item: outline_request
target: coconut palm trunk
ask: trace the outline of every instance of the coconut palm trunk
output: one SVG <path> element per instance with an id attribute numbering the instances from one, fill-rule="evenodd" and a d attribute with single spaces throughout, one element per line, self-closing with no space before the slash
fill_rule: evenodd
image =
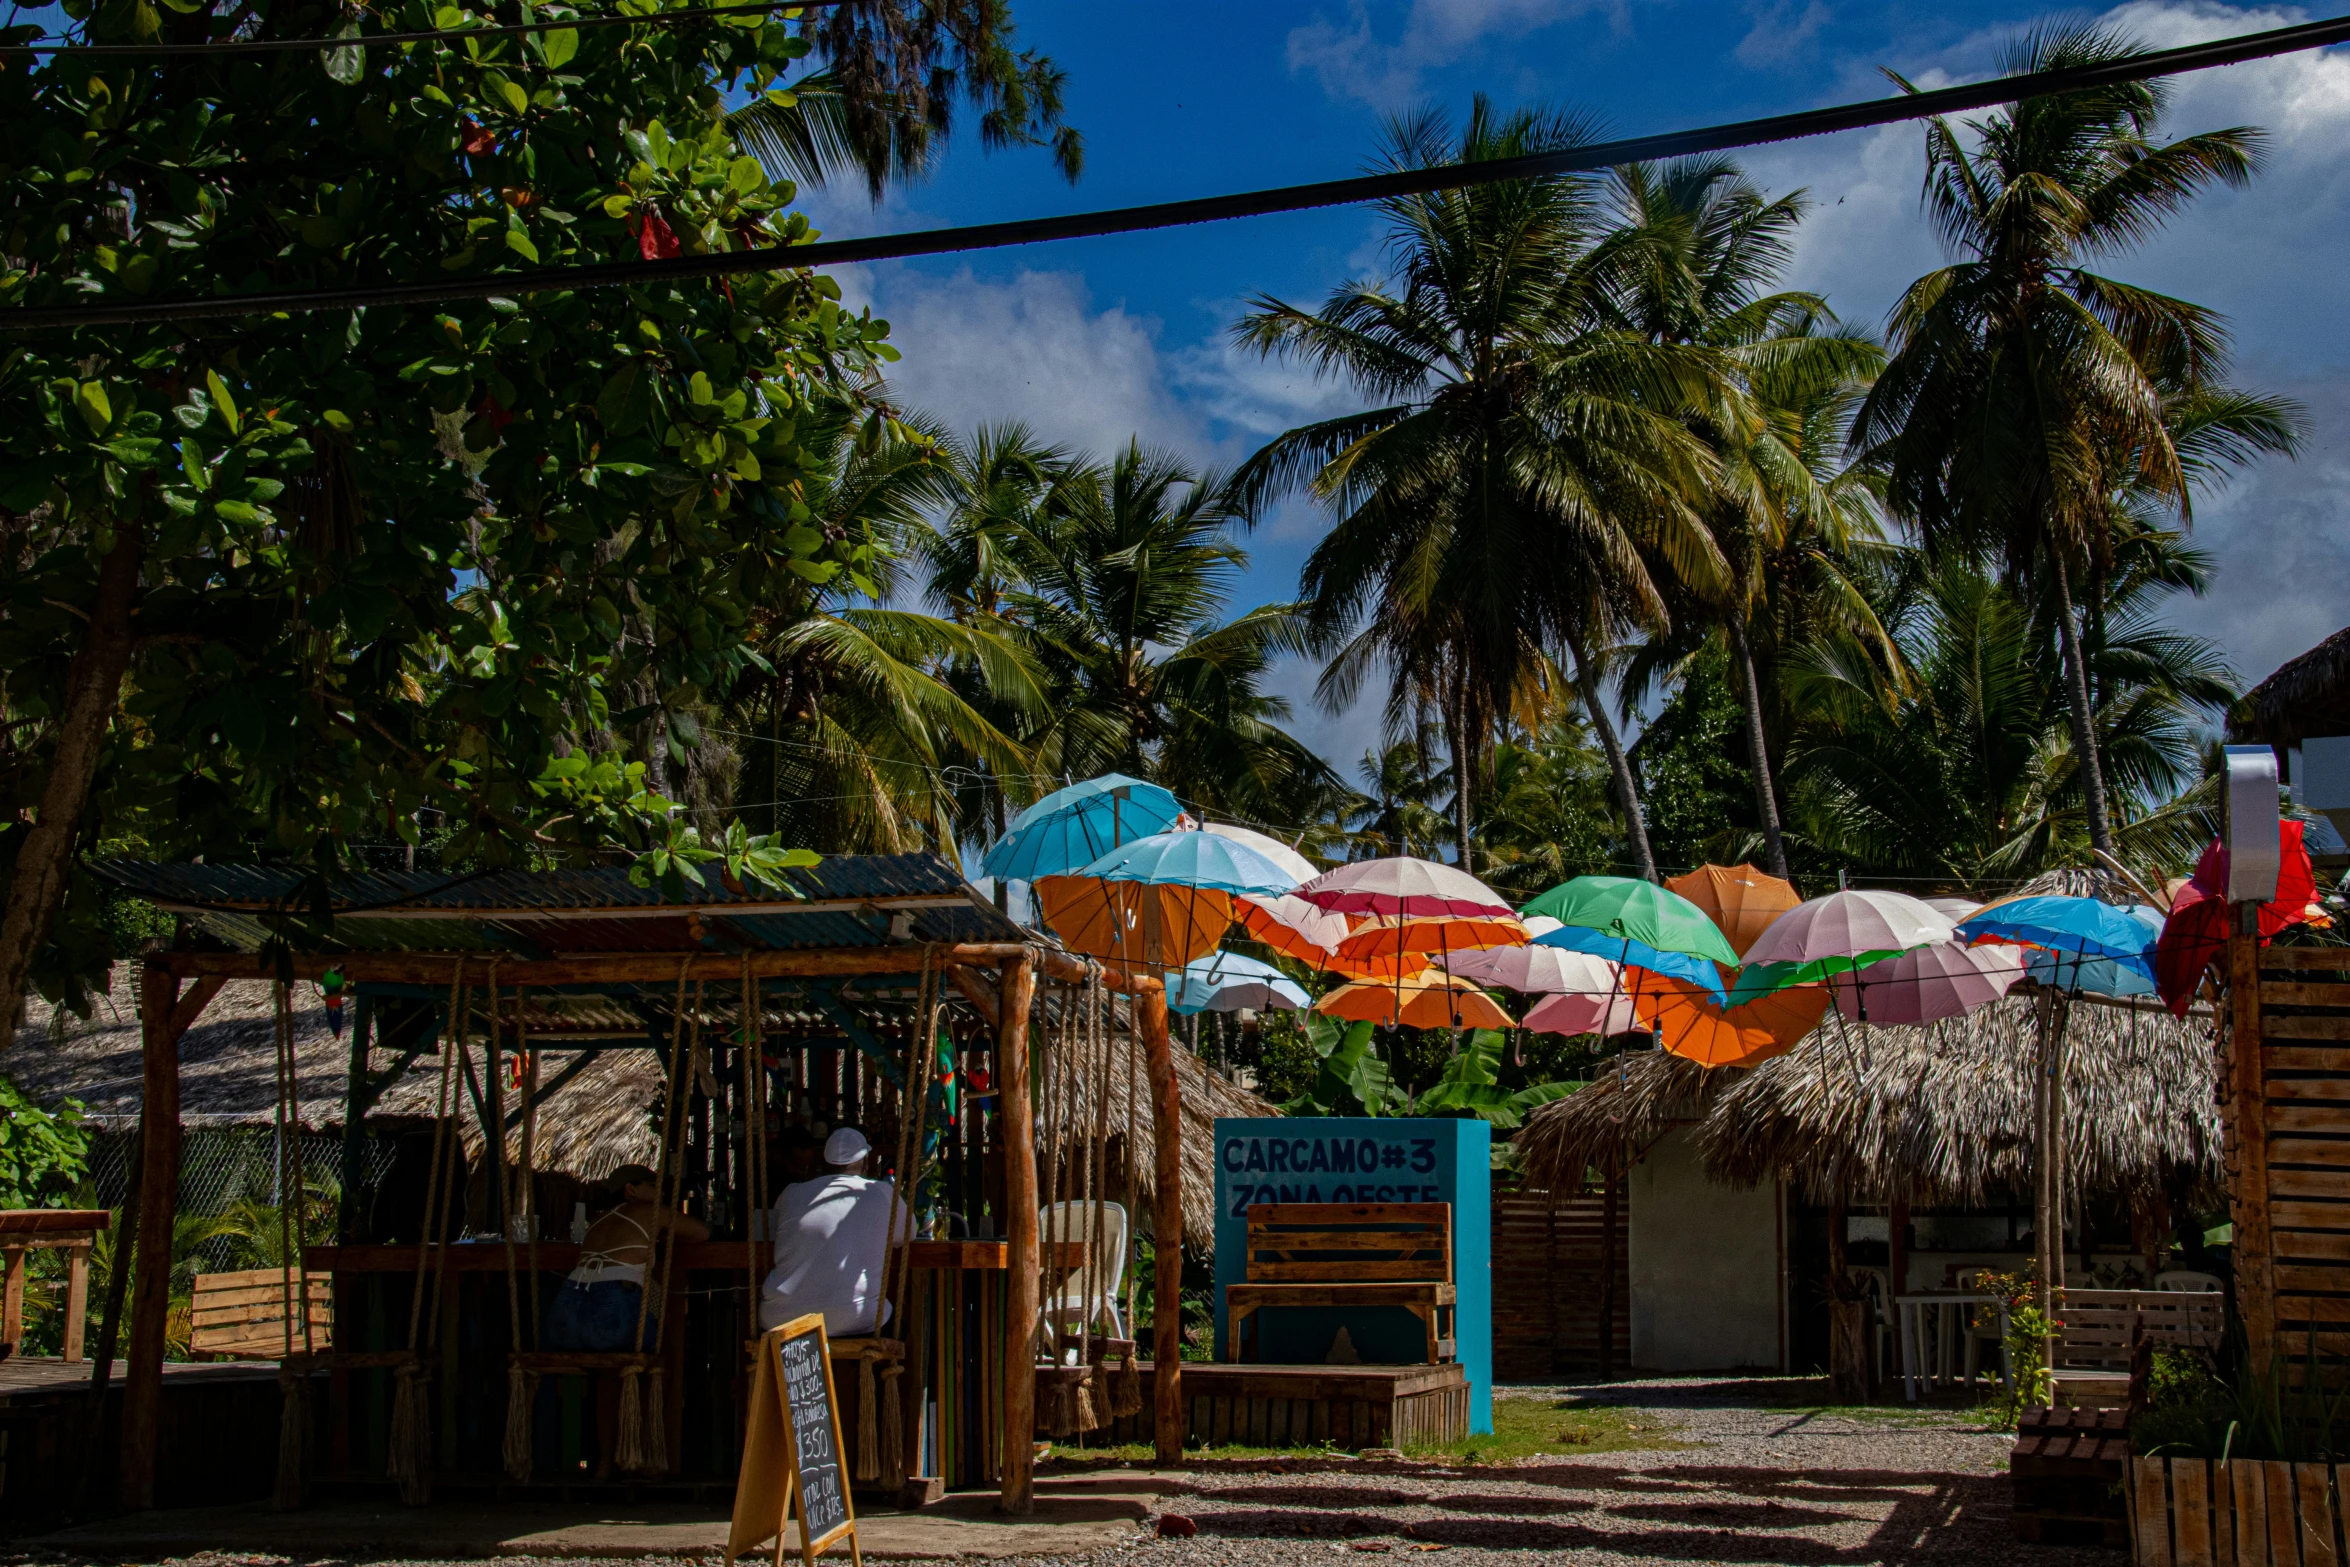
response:
<path id="1" fill-rule="evenodd" d="M 1784 880 L 1789 875 L 1768 756 L 1759 686 L 1743 612 L 1735 609 L 1726 618 L 1738 666 L 1739 690 L 1759 822 L 1763 830 L 1769 874 Z"/>
<path id="2" fill-rule="evenodd" d="M 2094 709 L 2091 702 L 2084 655 L 2076 622 L 2068 568 L 2060 549 L 2050 549 L 2058 602 L 2059 636 L 2074 744 L 2082 779 L 2085 811 L 2092 847 L 2101 855 L 2112 856 L 2115 852 L 2101 763 L 2096 744 Z"/>
<path id="3" fill-rule="evenodd" d="M 1619 805 L 1623 811 L 1636 868 L 1641 877 L 1652 882 L 1659 880 L 1646 831 L 1636 781 L 1614 726 L 1605 711 L 1589 661 L 1579 641 L 1569 639 L 1568 648 L 1573 663 L 1578 691 L 1607 757 Z"/>

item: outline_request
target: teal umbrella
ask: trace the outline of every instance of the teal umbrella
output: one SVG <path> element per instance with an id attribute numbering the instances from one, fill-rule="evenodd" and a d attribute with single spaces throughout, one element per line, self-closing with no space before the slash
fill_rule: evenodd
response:
<path id="1" fill-rule="evenodd" d="M 1074 873 L 1104 881 L 1127 881 L 1218 890 L 1235 894 L 1275 896 L 1291 892 L 1299 881 L 1289 869 L 1244 842 L 1205 831 L 1185 830 L 1159 833 L 1116 847 Z"/>
<path id="2" fill-rule="evenodd" d="M 1561 925 L 1589 929 L 1620 940 L 1625 938 L 1665 953 L 1679 953 L 1735 968 L 1739 958 L 1726 937 L 1706 912 L 1686 898 L 1645 880 L 1610 876 L 1583 876 L 1554 887 L 1523 907 L 1521 915 L 1557 919 Z"/>
<path id="3" fill-rule="evenodd" d="M 1109 774 L 1050 793 L 1023 811 L 981 861 L 984 874 L 997 879 L 1035 881 L 1047 876 L 1073 873 L 1119 845 L 1172 828 L 1184 813 L 1174 795 L 1163 787 L 1119 774 Z"/>

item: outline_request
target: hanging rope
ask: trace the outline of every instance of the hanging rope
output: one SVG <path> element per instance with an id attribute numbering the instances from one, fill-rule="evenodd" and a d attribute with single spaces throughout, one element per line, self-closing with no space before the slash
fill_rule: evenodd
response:
<path id="1" fill-rule="evenodd" d="M 428 1347 L 420 1332 L 437 1342 L 441 1285 L 446 1269 L 446 1228 L 448 1137 L 458 1060 L 465 1034 L 465 957 L 460 953 L 453 968 L 446 1017 L 424 1217 L 409 1317 L 406 1360 L 395 1369 L 393 1407 L 388 1438 L 387 1471 L 405 1504 L 419 1507 L 430 1501 L 431 1477 L 429 1370 L 421 1350 Z M 429 1272 L 432 1313 L 429 1323 L 424 1320 Z"/>
<path id="2" fill-rule="evenodd" d="M 1120 1271 L 1124 1284 L 1124 1327 L 1128 1336 L 1121 1368 L 1112 1387 L 1112 1413 L 1118 1419 L 1139 1414 L 1143 1404 L 1139 1371 L 1139 1330 L 1136 1317 L 1139 1186 L 1138 1134 L 1141 1124 L 1139 1097 L 1140 1049 L 1135 1037 L 1133 1007 L 1129 1001 L 1125 1042 L 1127 1073 L 1123 1135 L 1125 1162 L 1122 1196 L 1127 1212 Z"/>
<path id="3" fill-rule="evenodd" d="M 656 1292 L 665 1292 L 674 1250 L 674 1227 L 664 1223 L 653 1241 L 654 1262 L 642 1291 L 633 1347 L 637 1359 L 622 1368 L 615 1461 L 624 1469 L 644 1473 L 664 1473 L 668 1467 L 664 1373 L 660 1361 L 670 1314 L 665 1309 L 654 1319 L 654 1342 L 646 1345 L 646 1330 Z M 686 1103 L 694 1083 L 689 1071 L 698 1045 L 702 987 L 696 982 L 690 1011 L 687 989 L 692 959 L 681 960 L 673 1013 L 673 1027 L 659 1168 L 656 1174 L 656 1207 L 666 1212 L 681 1198 L 683 1178 L 682 1142 L 687 1120 Z"/>
<path id="4" fill-rule="evenodd" d="M 911 1037 L 900 1089 L 897 1158 L 891 1172 L 891 1200 L 886 1237 L 882 1297 L 886 1311 L 877 1310 L 875 1354 L 859 1356 L 859 1438 L 855 1478 L 895 1489 L 906 1477 L 901 1378 L 904 1372 L 914 1232 L 914 1204 L 919 1195 L 926 1165 L 928 1095 L 935 1075 L 939 1033 L 944 1015 L 944 975 L 937 947 L 925 944 Z"/>

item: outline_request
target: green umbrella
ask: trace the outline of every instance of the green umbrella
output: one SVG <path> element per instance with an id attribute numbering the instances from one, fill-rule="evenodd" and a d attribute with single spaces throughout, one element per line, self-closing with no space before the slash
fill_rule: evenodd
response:
<path id="1" fill-rule="evenodd" d="M 1582 927 L 1643 943 L 1661 951 L 1682 953 L 1735 967 L 1739 958 L 1725 936 L 1704 911 L 1686 898 L 1642 879 L 1584 875 L 1552 888 L 1521 909 L 1521 916 L 1547 916 L 1565 925 Z"/>
<path id="2" fill-rule="evenodd" d="M 1822 982 L 1844 973 L 1853 972 L 1889 958 L 1900 956 L 1905 949 L 1886 949 L 1818 958 L 1809 961 L 1748 963 L 1739 971 L 1726 1003 L 1733 1007 L 1791 986 Z"/>

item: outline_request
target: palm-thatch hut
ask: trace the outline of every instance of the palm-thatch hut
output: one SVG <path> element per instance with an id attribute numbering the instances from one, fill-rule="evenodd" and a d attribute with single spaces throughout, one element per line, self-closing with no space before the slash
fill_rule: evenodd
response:
<path id="1" fill-rule="evenodd" d="M 2228 714 L 2230 740 L 2269 745 L 2277 758 L 2280 779 L 2292 787 L 2297 802 L 2325 815 L 2335 832 L 2309 844 L 2314 857 L 2337 868 L 2349 856 L 2335 838 L 2350 840 L 2350 627 L 2283 665 L 2241 697 Z"/>
<path id="2" fill-rule="evenodd" d="M 1886 1292 L 1947 1287 L 1967 1268 L 2026 1269 L 2032 1261 L 2033 1090 L 2037 998 L 2021 992 L 1959 1021 L 1915 1027 L 1828 1027 L 1759 1067 L 1712 1071 L 1662 1052 L 1635 1052 L 1580 1092 L 1537 1110 L 1517 1142 L 1529 1185 L 1574 1190 L 1587 1169 L 1627 1171 L 1633 1361 L 1663 1370 L 1743 1365 L 1801 1369 L 1825 1359 L 1821 1288 L 1839 1222 L 1847 1258 Z M 2063 1175 L 2070 1277 L 2146 1277 L 2160 1264 L 2168 1213 L 2218 1198 L 2220 1147 L 2211 1018 L 2176 1020 L 2156 1008 L 2076 1001 L 2066 1009 Z"/>

